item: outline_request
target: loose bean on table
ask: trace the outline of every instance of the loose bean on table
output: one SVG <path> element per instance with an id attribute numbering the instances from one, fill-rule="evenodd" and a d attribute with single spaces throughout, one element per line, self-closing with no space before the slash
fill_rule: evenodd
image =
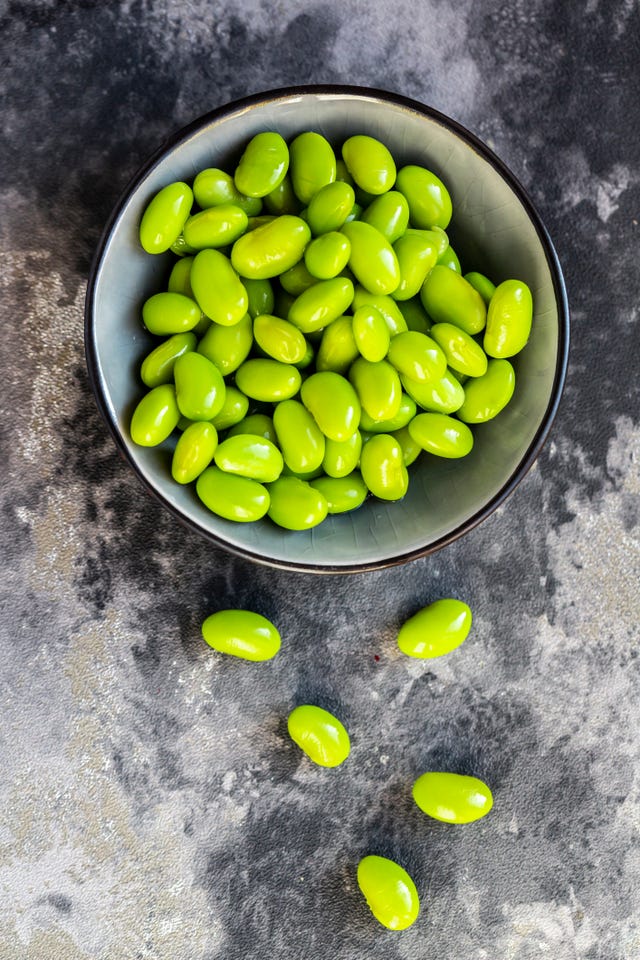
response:
<path id="1" fill-rule="evenodd" d="M 341 765 L 350 754 L 350 739 L 347 731 L 339 719 L 328 711 L 316 705 L 305 704 L 297 707 L 288 715 L 288 730 L 292 739 L 307 755 L 315 763 L 324 767 L 335 767 Z"/>
<path id="2" fill-rule="evenodd" d="M 414 923 L 419 913 L 420 907 L 419 897 L 414 882 L 408 873 L 401 866 L 391 859 L 375 855 L 368 855 L 359 862 L 357 870 L 358 885 L 374 917 L 386 928 L 399 931 L 406 929 Z"/>
<path id="3" fill-rule="evenodd" d="M 487 815 L 493 806 L 493 797 L 490 789 L 483 781 L 475 777 L 448 772 L 426 772 L 416 780 L 413 786 L 413 797 L 418 807 L 430 817 L 447 823 L 464 824 L 476 821 Z"/>

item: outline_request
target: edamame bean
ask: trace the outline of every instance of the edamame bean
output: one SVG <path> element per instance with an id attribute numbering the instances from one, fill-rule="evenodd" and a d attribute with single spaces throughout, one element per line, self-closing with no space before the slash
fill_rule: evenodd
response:
<path id="1" fill-rule="evenodd" d="M 353 187 L 355 186 L 353 179 L 350 174 L 344 161 L 340 156 L 336 160 L 336 180 L 346 183 Z"/>
<path id="2" fill-rule="evenodd" d="M 456 459 L 466 456 L 472 449 L 474 440 L 472 432 L 466 424 L 446 414 L 428 412 L 417 415 L 408 425 L 409 433 L 422 449 L 434 455 L 450 459 Z"/>
<path id="3" fill-rule="evenodd" d="M 324 329 L 316 358 L 316 371 L 332 371 L 344 375 L 346 374 L 352 362 L 360 355 L 353 333 L 351 316 L 342 316 L 333 321 Z"/>
<path id="4" fill-rule="evenodd" d="M 289 149 L 291 166 L 290 172 L 294 193 L 304 205 L 308 205 L 321 188 L 334 181 L 336 177 L 336 158 L 332 147 L 326 138 L 315 132 L 304 132 L 296 137 L 292 142 Z"/>
<path id="5" fill-rule="evenodd" d="M 174 367 L 174 375 L 177 403 L 181 414 L 192 420 L 211 420 L 222 408 L 225 397 L 225 383 L 219 370 L 210 360 L 196 352 L 188 352 L 177 358 Z"/>
<path id="6" fill-rule="evenodd" d="M 264 352 L 274 359 L 283 363 L 292 364 L 298 363 L 305 357 L 307 349 L 307 343 L 303 334 L 293 323 L 278 317 L 267 314 L 263 314 L 255 318 L 253 325 L 253 332 L 256 342 Z"/>
<path id="7" fill-rule="evenodd" d="M 237 190 L 249 197 L 263 197 L 275 190 L 284 178 L 289 167 L 289 152 L 286 143 L 280 134 L 268 131 L 260 133 L 254 136 L 247 145 L 234 174 L 234 182 Z"/>
<path id="8" fill-rule="evenodd" d="M 255 280 L 255 279 L 243 278 L 243 285 L 246 290 L 248 298 L 248 312 L 252 320 L 264 313 L 273 314 L 274 308 L 274 292 L 270 280 L 266 279 Z"/>
<path id="9" fill-rule="evenodd" d="M 331 713 L 316 705 L 306 704 L 296 707 L 289 715 L 287 724 L 290 737 L 313 762 L 323 767 L 330 768 L 337 767 L 346 760 L 350 752 L 350 741 L 348 733 L 342 723 Z"/>
<path id="10" fill-rule="evenodd" d="M 304 357 L 299 361 L 295 365 L 299 370 L 303 370 L 310 366 L 313 361 L 315 354 L 314 350 L 311 344 L 308 341 Z"/>
<path id="11" fill-rule="evenodd" d="M 264 437 L 273 443 L 277 443 L 277 438 L 272 419 L 266 415 L 257 413 L 249 415 L 229 429 L 227 436 L 232 436 L 248 433 Z"/>
<path id="12" fill-rule="evenodd" d="M 169 249 L 178 256 L 182 257 L 196 253 L 197 251 L 187 244 L 182 233 L 180 233 L 176 240 L 172 243 Z"/>
<path id="13" fill-rule="evenodd" d="M 533 309 L 531 292 L 526 284 L 517 280 L 505 280 L 497 286 L 488 306 L 487 319 L 483 342 L 484 350 L 489 356 L 502 359 L 513 356 L 523 348 L 529 339 L 532 323 Z"/>
<path id="14" fill-rule="evenodd" d="M 140 374 L 142 381 L 147 387 L 152 388 L 163 384 L 172 382 L 174 365 L 178 357 L 187 352 L 194 350 L 197 344 L 197 339 L 194 333 L 189 332 L 181 334 L 175 334 L 162 342 L 147 355 L 141 365 Z"/>
<path id="15" fill-rule="evenodd" d="M 459 274 L 462 273 L 460 262 L 458 257 L 453 248 L 449 245 L 445 251 L 438 257 L 437 263 Z"/>
<path id="16" fill-rule="evenodd" d="M 145 326 L 150 333 L 163 336 L 190 332 L 198 323 L 202 315 L 201 309 L 195 301 L 179 293 L 167 292 L 162 292 L 149 297 L 142 306 L 142 319 Z"/>
<path id="17" fill-rule="evenodd" d="M 363 858 L 358 865 L 357 872 L 358 885 L 373 915 L 380 924 L 391 930 L 405 930 L 414 923 L 418 915 L 420 907 L 419 897 L 414 882 L 406 871 L 394 861 L 380 856 L 370 855 Z"/>
<path id="18" fill-rule="evenodd" d="M 301 205 L 294 193 L 290 176 L 287 174 L 276 188 L 264 197 L 264 206 L 269 213 L 276 216 L 283 215 L 298 215 Z"/>
<path id="19" fill-rule="evenodd" d="M 378 434 L 371 437 L 363 446 L 360 459 L 360 468 L 362 477 L 367 487 L 374 496 L 386 501 L 393 501 L 401 499 L 406 494 L 408 487 L 408 475 L 400 445 L 393 436 L 386 434 Z"/>
<path id="20" fill-rule="evenodd" d="M 351 248 L 348 238 L 341 233 L 334 231 L 319 236 L 310 242 L 305 251 L 304 262 L 310 275 L 323 281 L 336 277 L 346 266 L 350 256 Z"/>
<path id="21" fill-rule="evenodd" d="M 399 631 L 397 640 L 400 650 L 408 656 L 415 658 L 435 658 L 445 655 L 460 646 L 468 636 L 472 623 L 472 612 L 467 604 L 454 598 L 445 598 L 434 602 L 423 608 L 403 623 Z"/>
<path id="22" fill-rule="evenodd" d="M 180 235 L 185 222 L 190 212 L 193 201 L 193 191 L 185 182 L 174 182 L 164 187 L 155 195 L 146 208 L 140 222 L 139 237 L 143 249 L 149 254 L 158 254 L 167 251 Z"/>
<path id="23" fill-rule="evenodd" d="M 275 298 L 273 314 L 277 316 L 287 318 L 295 297 L 288 293 L 278 285 L 278 287 L 275 292 Z"/>
<path id="24" fill-rule="evenodd" d="M 311 237 L 309 226 L 298 216 L 282 215 L 260 226 L 236 240 L 231 250 L 231 263 L 240 276 L 252 279 L 267 279 L 275 277 L 287 270 L 299 261 L 303 255 L 305 247 Z"/>
<path id="25" fill-rule="evenodd" d="M 388 354 L 388 359 L 400 373 L 417 381 L 431 381 L 441 378 L 445 373 L 447 365 L 445 356 L 439 346 L 430 336 L 413 331 L 408 331 L 391 338 Z"/>
<path id="26" fill-rule="evenodd" d="M 402 450 L 403 460 L 407 468 L 414 463 L 422 452 L 422 447 L 413 439 L 407 426 L 397 430 L 393 431 L 390 435 L 394 437 L 399 444 Z"/>
<path id="27" fill-rule="evenodd" d="M 326 439 L 324 457 L 322 463 L 323 470 L 326 475 L 333 478 L 341 478 L 349 475 L 355 470 L 359 462 L 362 445 L 361 431 L 357 430 L 348 440 L 340 441 Z"/>
<path id="28" fill-rule="evenodd" d="M 472 271 L 464 274 L 464 279 L 474 287 L 480 294 L 487 307 L 495 291 L 496 287 L 487 277 L 477 271 Z"/>
<path id="29" fill-rule="evenodd" d="M 438 412 L 445 414 L 454 413 L 460 409 L 465 399 L 465 392 L 461 385 L 448 368 L 444 375 L 437 380 L 429 381 L 417 381 L 402 374 L 400 377 L 402 385 L 406 391 L 423 410 Z"/>
<path id="30" fill-rule="evenodd" d="M 279 526 L 289 530 L 297 531 L 309 529 L 318 525 L 326 518 L 328 510 L 327 501 L 319 491 L 313 489 L 307 481 L 291 476 L 282 476 L 269 486 L 271 501 L 268 513 L 271 520 Z"/>
<path id="31" fill-rule="evenodd" d="M 243 420 L 248 412 L 249 402 L 247 397 L 235 387 L 227 383 L 225 390 L 225 397 L 223 405 L 218 413 L 213 417 L 211 421 L 218 431 L 226 430 Z"/>
<path id="32" fill-rule="evenodd" d="M 502 411 L 511 399 L 515 388 L 515 371 L 507 359 L 489 359 L 486 373 L 480 377 L 466 381 L 464 389 L 465 397 L 463 403 L 457 411 L 457 416 L 466 423 L 482 423 L 492 419 Z"/>
<path id="33" fill-rule="evenodd" d="M 423 307 L 419 297 L 415 297 L 409 300 L 398 301 L 398 306 L 408 329 L 423 333 L 428 334 L 432 325 L 430 320 Z"/>
<path id="34" fill-rule="evenodd" d="M 417 231 L 409 235 L 401 236 L 394 244 L 394 250 L 398 260 L 400 271 L 400 283 L 392 295 L 394 299 L 404 301 L 410 299 L 418 294 L 428 274 L 437 261 L 437 249 L 435 243 L 430 240 L 426 231 L 421 237 Z"/>
<path id="35" fill-rule="evenodd" d="M 416 416 L 416 403 L 408 394 L 403 393 L 401 397 L 401 402 L 398 410 L 393 418 L 382 420 L 376 420 L 370 417 L 363 408 L 360 421 L 360 428 L 370 433 L 386 433 L 390 434 L 408 425 L 412 419 Z"/>
<path id="36" fill-rule="evenodd" d="M 185 256 L 176 261 L 171 271 L 168 282 L 167 287 L 168 292 L 180 293 L 194 300 L 193 293 L 190 282 L 190 273 L 193 260 L 193 256 Z"/>
<path id="37" fill-rule="evenodd" d="M 217 447 L 214 454 L 214 459 L 217 467 L 225 472 L 267 483 L 274 481 L 280 476 L 283 466 L 283 459 L 281 451 L 273 443 L 261 436 L 249 434 L 237 434 L 222 441 Z"/>
<path id="38" fill-rule="evenodd" d="M 382 313 L 374 305 L 364 304 L 354 312 L 352 322 L 352 329 L 354 340 L 358 351 L 367 361 L 376 362 L 384 359 L 389 349 L 390 337 L 389 329 Z"/>
<path id="39" fill-rule="evenodd" d="M 362 213 L 363 209 L 362 205 L 356 201 L 353 206 L 350 212 L 345 221 L 345 223 L 351 222 L 359 219 Z"/>
<path id="40" fill-rule="evenodd" d="M 217 323 L 212 323 L 198 344 L 197 351 L 213 363 L 219 370 L 223 376 L 227 376 L 235 371 L 242 364 L 249 354 L 253 343 L 253 327 L 250 315 L 246 314 L 241 320 L 232 326 L 223 326 Z"/>
<path id="41" fill-rule="evenodd" d="M 230 204 L 241 208 L 247 216 L 256 216 L 260 213 L 263 201 L 259 198 L 251 198 L 239 192 L 235 185 L 233 178 L 223 170 L 216 168 L 206 168 L 196 175 L 193 185 L 193 191 L 196 202 L 203 210 L 211 207 Z"/>
<path id="42" fill-rule="evenodd" d="M 303 259 L 279 276 L 279 280 L 281 287 L 288 293 L 290 293 L 295 298 L 318 282 L 318 278 L 310 273 Z"/>
<path id="43" fill-rule="evenodd" d="M 225 519 L 241 522 L 251 522 L 261 519 L 267 512 L 270 502 L 269 492 L 265 486 L 255 480 L 224 472 L 214 465 L 206 468 L 196 481 L 196 492 L 201 500 L 209 510 Z"/>
<path id="44" fill-rule="evenodd" d="M 385 360 L 374 362 L 367 361 L 363 357 L 359 357 L 352 365 L 349 371 L 349 379 L 355 388 L 360 404 L 373 420 L 385 420 L 394 418 L 399 410 L 402 398 L 402 392 L 400 379 L 395 368 Z"/>
<path id="45" fill-rule="evenodd" d="M 313 235 L 317 236 L 340 229 L 353 209 L 355 201 L 355 194 L 352 186 L 342 181 L 337 180 L 322 187 L 311 199 L 307 211 L 307 219 Z"/>
<path id="46" fill-rule="evenodd" d="M 173 384 L 163 384 L 152 389 L 142 397 L 134 410 L 130 425 L 130 435 L 134 443 L 140 446 L 150 447 L 158 445 L 168 438 L 175 428 L 180 418 L 180 412 L 176 400 L 176 392 Z"/>
<path id="47" fill-rule="evenodd" d="M 192 331 L 198 339 L 202 338 L 214 322 L 203 313 L 202 312 L 201 318 L 198 324 L 194 327 Z"/>
<path id="48" fill-rule="evenodd" d="M 477 821 L 488 814 L 493 805 L 493 798 L 488 785 L 478 778 L 447 772 L 427 772 L 417 779 L 413 786 L 413 797 L 418 807 L 430 817 L 448 823 L 463 824 Z"/>
<path id="49" fill-rule="evenodd" d="M 353 299 L 354 291 L 353 283 L 348 278 L 336 277 L 332 279 L 320 281 L 306 290 L 295 299 L 288 312 L 288 319 L 306 334 L 322 329 L 342 314 L 350 305 Z"/>
<path id="50" fill-rule="evenodd" d="M 196 301 L 204 313 L 212 320 L 224 326 L 231 326 L 237 323 L 246 315 L 248 308 L 248 296 L 245 288 L 228 258 L 218 250 L 206 249 L 196 254 L 191 269 L 190 279 Z"/>
<path id="51" fill-rule="evenodd" d="M 371 293 L 385 295 L 392 293 L 398 286 L 400 279 L 400 269 L 394 249 L 381 233 L 368 223 L 353 220 L 342 225 L 341 232 L 350 240 L 351 250 L 348 265 L 360 284 Z"/>
<path id="52" fill-rule="evenodd" d="M 329 515 L 348 512 L 358 508 L 365 500 L 369 492 L 360 474 L 357 471 L 346 476 L 338 478 L 323 476 L 310 481 L 310 485 L 323 494 L 327 501 Z"/>
<path id="53" fill-rule="evenodd" d="M 397 178 L 396 189 L 404 194 L 408 202 L 412 226 L 419 228 L 432 228 L 436 226 L 446 229 L 451 219 L 452 213 L 452 205 L 449 193 L 443 182 L 433 173 L 422 166 L 414 165 L 407 165 L 398 172 Z"/>
<path id="54" fill-rule="evenodd" d="M 391 190 L 375 198 L 363 211 L 361 215 L 361 220 L 376 228 L 392 246 L 403 235 L 408 226 L 409 220 L 409 208 L 405 197 L 399 192 Z"/>
<path id="55" fill-rule="evenodd" d="M 231 609 L 218 611 L 207 617 L 202 625 L 202 634 L 206 643 L 216 651 L 254 662 L 260 662 L 272 659 L 280 649 L 281 643 L 280 633 L 272 622 L 263 616 L 252 611 Z"/>
<path id="56" fill-rule="evenodd" d="M 294 474 L 303 474 L 315 471 L 322 463 L 325 452 L 325 438 L 310 412 L 299 401 L 293 400 L 281 401 L 275 408 L 273 415 L 273 424 L 285 463 Z"/>
<path id="57" fill-rule="evenodd" d="M 248 218 L 248 222 L 246 230 L 247 233 L 254 231 L 258 228 L 264 226 L 271 224 L 278 218 L 273 215 L 263 215 Z"/>
<path id="58" fill-rule="evenodd" d="M 482 376 L 487 370 L 487 356 L 477 342 L 461 328 L 449 323 L 438 323 L 433 325 L 430 331 L 430 336 L 441 348 L 446 358 L 447 363 L 455 372 L 474 377 Z"/>
<path id="59" fill-rule="evenodd" d="M 408 329 L 399 305 L 390 296 L 373 294 L 360 285 L 356 284 L 352 306 L 354 313 L 361 307 L 366 305 L 374 307 L 383 315 L 391 338 L 399 333 L 404 332 Z"/>
<path id="60" fill-rule="evenodd" d="M 211 462 L 217 446 L 218 440 L 217 430 L 212 423 L 205 421 L 191 422 L 183 432 L 179 438 L 172 458 L 171 471 L 173 479 L 180 484 L 187 484 L 196 479 Z"/>
<path id="61" fill-rule="evenodd" d="M 252 399 L 268 402 L 275 402 L 293 397 L 300 390 L 301 379 L 300 372 L 292 365 L 272 359 L 253 358 L 246 361 L 239 367 L 236 373 L 236 384 L 240 390 Z"/>
<path id="62" fill-rule="evenodd" d="M 449 322 L 459 327 L 471 336 L 484 329 L 486 321 L 486 308 L 481 296 L 460 274 L 442 265 L 436 265 L 429 273 L 420 291 L 421 302 L 429 315 L 435 322 Z"/>
<path id="63" fill-rule="evenodd" d="M 322 475 L 323 471 L 321 466 L 317 467 L 315 470 L 298 473 L 293 471 L 285 464 L 282 476 L 294 477 L 304 481 L 310 481 Z"/>
<path id="64" fill-rule="evenodd" d="M 302 384 L 300 392 L 302 403 L 311 413 L 323 434 L 330 440 L 341 441 L 349 440 L 357 430 L 360 418 L 361 406 L 356 392 L 349 381 L 337 373 L 330 371 L 323 371 L 311 375 Z"/>
<path id="65" fill-rule="evenodd" d="M 445 230 L 435 225 L 428 229 L 422 229 L 414 227 L 410 227 L 404 232 L 408 236 L 416 236 L 433 243 L 436 248 L 438 257 L 445 253 L 449 245 L 449 237 Z"/>
<path id="66" fill-rule="evenodd" d="M 395 162 L 388 148 L 380 141 L 370 136 L 364 135 L 356 135 L 348 138 L 342 145 L 342 156 L 349 173 L 359 188 L 370 194 L 378 196 L 391 189 L 396 179 L 396 167 Z"/>
<path id="67" fill-rule="evenodd" d="M 248 216 L 241 207 L 228 204 L 223 204 L 203 210 L 189 217 L 184 225 L 183 234 L 186 242 L 195 250 L 201 250 L 209 247 L 214 248 L 223 247 L 233 242 L 244 233 L 248 223 Z"/>

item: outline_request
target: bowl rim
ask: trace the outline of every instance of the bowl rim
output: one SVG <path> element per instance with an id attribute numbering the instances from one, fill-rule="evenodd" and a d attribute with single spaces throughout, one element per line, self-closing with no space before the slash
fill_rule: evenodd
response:
<path id="1" fill-rule="evenodd" d="M 545 443 L 558 410 L 567 374 L 570 337 L 570 318 L 567 291 L 558 256 L 550 236 L 528 193 L 519 180 L 499 157 L 475 134 L 459 122 L 429 105 L 395 92 L 373 87 L 343 84 L 310 84 L 282 87 L 256 93 L 230 101 L 200 116 L 174 132 L 139 166 L 122 191 L 101 234 L 89 269 L 84 314 L 85 355 L 89 380 L 97 405 L 121 454 L 146 489 L 186 526 L 232 554 L 268 566 L 300 573 L 345 574 L 369 572 L 399 565 L 431 555 L 469 532 L 496 510 L 511 494 L 529 471 Z M 146 177 L 173 148 L 203 127 L 239 110 L 293 97 L 321 95 L 347 96 L 387 103 L 417 112 L 454 133 L 494 168 L 518 198 L 536 232 L 548 264 L 558 310 L 558 349 L 552 391 L 539 427 L 519 464 L 496 494 L 475 513 L 453 530 L 427 545 L 389 558 L 347 565 L 302 563 L 265 556 L 248 548 L 232 544 L 213 531 L 205 529 L 185 515 L 148 481 L 132 457 L 111 414 L 102 381 L 94 332 L 95 323 L 94 308 L 95 292 L 102 263 L 109 239 L 131 195 Z"/>

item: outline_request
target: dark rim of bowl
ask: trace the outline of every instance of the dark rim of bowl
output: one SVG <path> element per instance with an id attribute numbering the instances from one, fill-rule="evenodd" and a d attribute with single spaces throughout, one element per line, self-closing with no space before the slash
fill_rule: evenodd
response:
<path id="1" fill-rule="evenodd" d="M 98 405 L 120 451 L 146 488 L 188 528 L 196 530 L 215 544 L 236 555 L 273 567 L 303 573 L 347 574 L 368 572 L 398 565 L 427 556 L 458 539 L 490 515 L 514 490 L 534 463 L 547 437 L 559 406 L 567 370 L 570 333 L 568 298 L 558 257 L 550 237 L 525 188 L 495 153 L 474 134 L 458 122 L 427 105 L 399 94 L 381 89 L 349 85 L 319 84 L 278 88 L 238 99 L 206 113 L 170 136 L 138 170 L 123 191 L 103 231 L 90 268 L 85 306 L 85 350 L 90 383 Z M 105 249 L 114 226 L 132 192 L 168 152 L 203 126 L 241 109 L 287 98 L 323 94 L 354 96 L 394 104 L 426 116 L 452 131 L 492 166 L 518 197 L 538 235 L 551 273 L 558 310 L 558 350 L 553 389 L 538 431 L 517 468 L 497 494 L 469 519 L 449 533 L 428 545 L 390 558 L 360 564 L 338 565 L 306 564 L 265 557 L 248 549 L 234 545 L 185 516 L 164 497 L 144 476 L 130 455 L 107 404 L 100 375 L 94 335 L 94 293 Z"/>

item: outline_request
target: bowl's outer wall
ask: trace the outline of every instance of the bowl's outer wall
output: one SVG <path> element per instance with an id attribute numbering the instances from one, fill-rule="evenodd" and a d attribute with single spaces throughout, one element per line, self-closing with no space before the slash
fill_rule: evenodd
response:
<path id="1" fill-rule="evenodd" d="M 458 129 L 408 101 L 370 94 L 327 92 L 286 94 L 235 106 L 196 129 L 191 128 L 142 177 L 123 204 L 95 264 L 88 307 L 87 348 L 94 381 L 104 411 L 134 468 L 168 505 L 201 530 L 240 553 L 293 568 L 346 570 L 372 568 L 422 554 L 460 534 L 492 510 L 527 470 L 556 409 L 566 366 L 567 320 L 562 280 L 554 253 L 540 224 L 532 222 L 527 198 L 519 196 L 488 152 Z M 157 341 L 142 329 L 140 307 L 149 295 L 165 288 L 172 257 L 145 255 L 138 242 L 138 227 L 145 205 L 160 188 L 173 180 L 190 180 L 204 167 L 219 166 L 232 171 L 246 141 L 257 132 L 276 129 L 287 139 L 312 128 L 326 136 L 338 150 L 342 141 L 354 133 L 367 133 L 387 143 L 399 166 L 409 163 L 423 164 L 441 177 L 451 192 L 455 210 L 450 232 L 465 269 L 479 269 L 497 282 L 513 276 L 529 283 L 536 307 L 530 341 L 514 362 L 518 384 L 512 401 L 498 418 L 475 429 L 475 449 L 462 461 L 447 461 L 424 454 L 412 468 L 409 492 L 400 504 L 371 500 L 354 513 L 330 518 L 312 531 L 291 534 L 265 520 L 252 524 L 235 524 L 216 517 L 200 503 L 192 486 L 182 487 L 171 480 L 169 469 L 172 441 L 152 450 L 136 447 L 127 435 L 131 413 L 143 390 L 138 374 L 140 361 Z"/>

